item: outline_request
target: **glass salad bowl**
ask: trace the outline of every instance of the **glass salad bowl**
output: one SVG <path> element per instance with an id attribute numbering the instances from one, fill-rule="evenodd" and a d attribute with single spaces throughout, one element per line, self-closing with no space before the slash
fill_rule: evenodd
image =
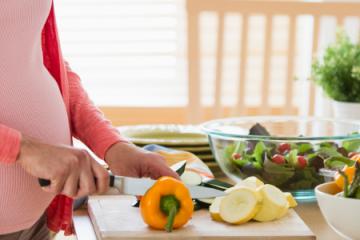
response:
<path id="1" fill-rule="evenodd" d="M 360 122 L 346 120 L 288 116 L 257 116 L 253 117 L 230 118 L 210 121 L 202 124 L 202 128 L 208 135 L 212 151 L 221 169 L 228 177 L 236 182 L 250 176 L 255 176 L 267 183 L 275 185 L 282 190 L 291 192 L 299 200 L 315 200 L 314 189 L 317 185 L 325 182 L 325 177 L 321 172 L 326 172 L 326 176 L 345 166 L 354 164 L 354 158 L 360 150 Z"/>

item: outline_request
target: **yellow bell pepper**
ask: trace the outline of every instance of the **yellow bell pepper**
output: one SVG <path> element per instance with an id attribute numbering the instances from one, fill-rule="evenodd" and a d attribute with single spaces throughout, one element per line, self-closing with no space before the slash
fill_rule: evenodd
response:
<path id="1" fill-rule="evenodd" d="M 355 166 L 345 166 L 342 171 L 343 171 L 347 177 L 350 185 L 352 183 L 355 173 Z M 345 181 L 343 176 L 341 174 L 337 173 L 336 173 L 335 178 L 335 182 L 336 184 L 340 189 L 344 190 Z"/>
<path id="2" fill-rule="evenodd" d="M 190 193 L 184 184 L 180 181 L 170 177 L 162 177 L 145 193 L 140 202 L 140 209 L 142 217 L 145 223 L 151 227 L 157 229 L 164 229 L 170 233 L 173 229 L 179 228 L 188 222 L 192 215 L 194 207 Z"/>

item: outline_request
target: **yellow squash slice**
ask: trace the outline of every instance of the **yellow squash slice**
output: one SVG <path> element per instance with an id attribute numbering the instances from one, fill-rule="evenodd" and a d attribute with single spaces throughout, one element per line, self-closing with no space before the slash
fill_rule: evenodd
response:
<path id="1" fill-rule="evenodd" d="M 225 196 L 223 198 L 220 203 L 220 215 L 221 219 L 228 223 L 235 224 L 240 224 L 245 223 L 252 219 L 256 215 L 260 208 L 261 197 L 259 193 L 255 190 L 251 188 L 247 187 L 239 187 L 232 191 Z"/>
<path id="2" fill-rule="evenodd" d="M 210 204 L 209 211 L 212 219 L 216 221 L 222 221 L 222 219 L 220 215 L 220 204 L 222 200 L 225 197 L 221 196 L 223 197 L 216 197 L 211 205 Z"/>
<path id="3" fill-rule="evenodd" d="M 289 207 L 289 204 L 284 194 L 281 190 L 274 186 L 272 185 L 266 184 L 258 189 L 263 198 L 263 200 L 260 209 L 254 217 L 254 220 L 262 222 L 275 220 L 285 215 L 286 214 Z"/>

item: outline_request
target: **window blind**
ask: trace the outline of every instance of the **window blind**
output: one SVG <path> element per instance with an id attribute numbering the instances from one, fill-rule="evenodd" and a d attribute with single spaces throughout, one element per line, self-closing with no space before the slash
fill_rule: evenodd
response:
<path id="1" fill-rule="evenodd" d="M 84 86 L 94 102 L 98 105 L 105 106 L 174 106 L 185 105 L 187 100 L 186 95 L 187 94 L 183 51 L 184 53 L 184 13 L 185 9 L 183 0 L 63 0 L 55 2 L 61 42 L 65 58 L 69 61 L 72 67 L 81 77 Z"/>
<path id="2" fill-rule="evenodd" d="M 86 89 L 96 104 L 102 106 L 141 107 L 186 106 L 188 99 L 188 87 L 186 61 L 186 23 L 185 0 L 55 0 L 61 41 L 64 55 L 81 78 Z M 224 59 L 224 76 L 223 103 L 230 106 L 235 104 L 237 87 L 239 76 L 239 55 L 241 23 L 241 17 L 236 15 L 228 15 L 225 20 Z M 270 106 L 284 106 L 285 96 L 284 82 L 287 65 L 286 58 L 288 42 L 288 17 L 278 16 L 273 19 L 274 27 L 270 85 L 271 91 Z M 213 105 L 213 99 L 215 72 L 216 29 L 217 22 L 213 13 L 205 13 L 200 18 L 202 63 L 201 68 L 202 102 L 206 105 Z M 246 86 L 246 106 L 256 106 L 260 103 L 259 92 L 261 88 L 263 47 L 264 43 L 264 16 L 254 15 L 250 17 L 248 77 L 252 84 Z M 295 81 L 294 88 L 300 89 L 294 92 L 293 100 L 300 106 L 306 106 L 302 102 L 303 96 L 307 94 L 306 79 L 310 76 L 311 54 L 311 33 L 309 16 L 300 16 L 297 25 L 297 56 L 295 77 L 301 81 Z M 345 26 L 348 31 L 354 33 L 353 20 L 346 17 Z M 328 27 L 333 30 L 337 22 L 323 21 L 331 23 Z M 333 40 L 335 38 L 321 36 L 321 39 Z M 329 43 L 321 42 L 320 50 Z M 353 39 L 358 39 L 357 34 Z"/>

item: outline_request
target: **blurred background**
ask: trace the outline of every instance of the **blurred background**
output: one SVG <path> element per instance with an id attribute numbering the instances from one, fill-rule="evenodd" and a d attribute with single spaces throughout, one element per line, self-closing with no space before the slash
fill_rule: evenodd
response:
<path id="1" fill-rule="evenodd" d="M 305 1 L 291 0 L 285 1 L 263 0 L 107 0 L 64 0 L 55 2 L 63 52 L 73 69 L 81 76 L 84 86 L 92 99 L 115 125 L 126 125 L 146 123 L 198 123 L 208 119 L 222 117 L 265 114 L 276 115 L 288 114 L 305 115 L 332 116 L 331 101 L 310 81 L 311 67 L 314 57 L 321 57 L 329 43 L 334 43 L 337 29 L 342 26 L 353 43 L 359 40 L 360 24 L 359 17 L 360 1 Z"/>

